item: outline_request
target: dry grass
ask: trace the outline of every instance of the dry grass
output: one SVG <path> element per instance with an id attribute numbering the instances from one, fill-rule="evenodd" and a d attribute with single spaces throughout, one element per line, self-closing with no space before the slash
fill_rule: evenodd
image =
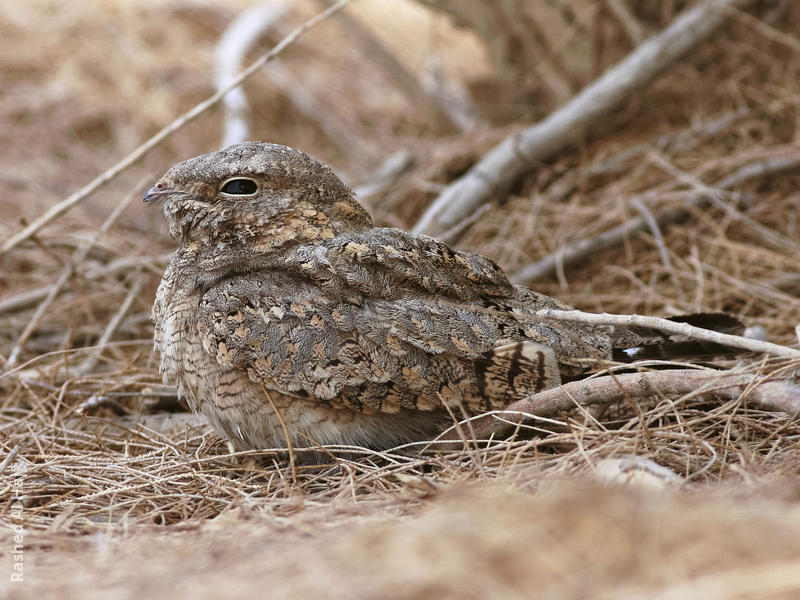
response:
<path id="1" fill-rule="evenodd" d="M 221 131 L 218 111 L 211 111 L 76 209 L 0 260 L 0 356 L 7 358 L 47 291 L 69 269 L 64 286 L 21 349 L 19 369 L 0 375 L 0 458 L 17 453 L 1 470 L 0 553 L 10 557 L 15 525 L 24 522 L 25 584 L 8 583 L 12 563 L 0 560 L 0 584 L 19 597 L 58 593 L 60 597 L 135 597 L 251 595 L 269 590 L 272 597 L 488 598 L 546 597 L 792 597 L 800 591 L 800 524 L 796 484 L 800 475 L 800 422 L 735 400 L 663 397 L 539 421 L 517 438 L 455 451 L 373 453 L 355 449 L 330 449 L 335 466 L 300 469 L 295 482 L 279 450 L 232 454 L 201 420 L 187 416 L 157 373 L 148 314 L 171 243 L 158 216 L 135 202 L 140 189 L 174 161 L 214 148 Z M 467 230 L 457 244 L 496 258 L 509 272 L 639 215 L 631 200 L 638 198 L 651 213 L 682 205 L 699 189 L 755 161 L 798 155 L 799 60 L 787 40 L 740 19 L 634 100 L 585 145 L 541 168 Z M 0 1 L 0 82 L 7 93 L 1 105 L 0 236 L 5 239 L 210 92 L 213 43 L 244 2 L 202 4 L 162 1 L 142 5 L 106 0 L 71 4 Z M 724 309 L 764 328 L 773 342 L 796 345 L 800 289 L 800 173 L 753 178 L 722 199 L 729 208 L 713 206 L 663 230 L 663 242 L 644 234 L 531 286 L 589 311 L 660 314 Z M 319 133 L 262 77 L 246 85 L 255 102 L 255 137 L 294 145 L 332 162 L 356 181 L 396 148 L 409 147 L 419 156 L 416 167 L 369 204 L 380 222 L 409 227 L 438 190 L 518 123 L 458 136 L 413 108 L 396 89 L 381 103 L 372 92 L 392 83 L 354 47 L 340 43 L 344 32 L 331 22 L 314 31 L 284 58 L 374 150 L 369 156 L 354 155 Z M 414 12 L 390 18 L 373 7 L 360 13 L 403 48 L 404 24 L 426 23 L 407 65 L 447 39 L 468 58 L 451 66 L 476 89 L 486 85 L 487 65 L 475 55 L 476 39 Z M 643 456 L 673 475 L 609 476 L 609 458 Z M 73 257 L 127 197 L 133 199 L 73 266 Z M 799 31 L 800 10 L 793 6 L 776 25 L 783 32 Z M 703 124 L 736 113 L 725 127 L 710 132 Z M 740 366 L 755 373 L 770 367 L 758 362 Z M 627 487 L 600 485 L 609 478 Z"/>

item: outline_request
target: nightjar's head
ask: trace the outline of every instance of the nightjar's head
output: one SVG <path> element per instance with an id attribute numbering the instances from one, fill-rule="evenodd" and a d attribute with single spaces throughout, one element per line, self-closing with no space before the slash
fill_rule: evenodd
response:
<path id="1" fill-rule="evenodd" d="M 158 202 L 162 207 L 172 236 L 182 242 L 198 242 L 219 245 L 241 243 L 254 247 L 275 248 L 290 240 L 306 241 L 325 240 L 343 231 L 371 227 L 371 218 L 348 189 L 329 167 L 297 150 L 276 144 L 257 142 L 245 142 L 229 146 L 219 151 L 195 157 L 173 166 L 144 196 L 144 202 Z"/>

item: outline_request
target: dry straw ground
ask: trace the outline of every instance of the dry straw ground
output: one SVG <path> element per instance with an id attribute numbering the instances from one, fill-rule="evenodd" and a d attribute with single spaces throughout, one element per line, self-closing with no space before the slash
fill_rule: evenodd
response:
<path id="1" fill-rule="evenodd" d="M 184 410 L 157 375 L 148 311 L 171 244 L 159 216 L 137 203 L 141 190 L 171 163 L 217 147 L 223 129 L 218 108 L 170 138 L 91 198 L 0 258 L 0 360 L 8 361 L 28 327 L 13 373 L 4 364 L 0 384 L 0 581 L 4 597 L 197 597 L 488 598 L 792 598 L 800 591 L 800 422 L 737 397 L 656 395 L 639 403 L 622 402 L 600 411 L 576 410 L 534 423 L 515 439 L 448 452 L 331 452 L 335 466 L 300 470 L 296 481 L 275 451 L 230 454 L 224 442 Z M 629 100 L 581 144 L 542 165 L 458 235 L 457 246 L 490 255 L 511 273 L 632 219 L 688 206 L 685 218 L 624 238 L 621 244 L 539 274 L 529 285 L 588 311 L 666 315 L 704 310 L 729 312 L 765 329 L 771 341 L 796 348 L 800 312 L 800 171 L 788 169 L 746 178 L 704 206 L 690 205 L 700 192 L 749 166 L 798 158 L 800 111 L 800 7 L 792 2 L 761 2 L 754 9 L 760 23 L 739 12 L 707 42 Z M 414 4 L 361 1 L 352 10 L 410 72 L 438 54 L 448 77 L 467 85 L 483 118 L 465 132 L 417 101 L 345 22 L 333 19 L 313 30 L 283 56 L 283 65 L 330 111 L 320 120 L 309 119 L 288 92 L 264 74 L 245 84 L 253 108 L 253 137 L 293 145 L 329 161 L 357 186 L 391 153 L 407 148 L 417 160 L 390 185 L 365 200 L 379 222 L 409 228 L 441 188 L 509 133 L 551 112 L 573 85 L 578 89 L 633 48 L 638 31 L 655 32 L 665 26 L 685 2 L 640 2 L 632 14 L 623 2 L 547 3 L 535 21 L 550 53 L 525 80 L 505 78 L 478 36 Z M 213 45 L 246 2 L 92 0 L 78 3 L 2 0 L 0 4 L 0 191 L 0 239 L 6 239 L 212 92 Z M 262 52 L 320 5 L 299 3 L 253 53 Z M 799 365 L 751 359 L 736 366 L 748 373 L 791 372 Z M 24 524 L 24 583 L 10 582 L 19 523 Z M 36 309 L 59 280 L 63 288 L 38 319 Z M 347 131 L 359 144 L 338 140 L 335 131 Z"/>

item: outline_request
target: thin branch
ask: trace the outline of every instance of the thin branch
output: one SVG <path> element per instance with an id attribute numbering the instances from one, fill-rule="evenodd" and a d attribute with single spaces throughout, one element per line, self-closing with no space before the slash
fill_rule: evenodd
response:
<path id="1" fill-rule="evenodd" d="M 596 253 L 618 246 L 625 240 L 648 228 L 645 218 L 639 216 L 598 235 L 564 247 L 540 260 L 522 268 L 511 277 L 515 283 L 528 282 L 547 276 L 554 272 L 560 263 L 566 267 L 577 263 Z M 729 190 L 740 184 L 753 178 L 793 170 L 800 168 L 800 158 L 789 156 L 772 158 L 745 165 L 730 175 L 719 180 L 711 186 L 717 190 Z M 662 228 L 667 225 L 678 222 L 685 218 L 691 209 L 706 210 L 712 202 L 707 194 L 696 194 L 685 201 L 684 206 L 671 208 L 661 211 L 655 215 L 656 222 Z"/>
<path id="2" fill-rule="evenodd" d="M 578 180 L 616 173 L 624 170 L 626 163 L 655 150 L 671 154 L 692 149 L 701 143 L 714 137 L 751 113 L 749 108 L 741 108 L 706 121 L 692 123 L 685 128 L 660 135 L 650 141 L 636 144 L 605 158 L 599 158 L 592 164 L 569 172 L 559 180 L 547 187 L 547 199 L 552 202 L 562 202 L 578 188 Z"/>
<path id="3" fill-rule="evenodd" d="M 345 153 L 360 156 L 374 154 L 374 149 L 353 131 L 352 125 L 344 121 L 331 109 L 331 105 L 296 77 L 278 60 L 274 60 L 264 68 L 268 77 L 306 118 L 317 123 L 331 141 Z M 275 24 L 281 20 L 287 11 L 287 5 L 270 1 L 244 10 L 228 27 L 219 40 L 215 52 L 215 84 L 218 89 L 225 88 L 236 76 L 241 69 L 241 63 L 247 54 Z M 240 86 L 227 94 L 223 100 L 225 109 L 223 147 L 250 139 L 250 108 L 244 89 Z"/>
<path id="4" fill-rule="evenodd" d="M 691 186 L 695 192 L 703 194 L 710 204 L 726 212 L 730 218 L 746 225 L 762 237 L 765 241 L 769 241 L 790 251 L 795 251 L 800 247 L 797 241 L 772 229 L 745 215 L 729 202 L 725 201 L 728 195 L 721 190 L 707 185 L 691 174 L 681 170 L 667 160 L 660 154 L 653 152 L 648 155 L 651 162 L 678 180 L 682 181 Z"/>
<path id="5" fill-rule="evenodd" d="M 440 235 L 438 238 L 448 244 L 456 244 L 460 238 L 470 227 L 481 219 L 484 214 L 491 210 L 491 206 L 487 205 L 483 205 L 479 209 L 451 228 Z"/>
<path id="6" fill-rule="evenodd" d="M 800 53 L 800 41 L 794 36 L 781 31 L 777 29 L 764 20 L 759 19 L 740 10 L 734 7 L 728 7 L 725 11 L 734 18 L 743 23 L 755 29 L 765 37 L 771 40 L 781 44 L 795 52 Z"/>
<path id="7" fill-rule="evenodd" d="M 156 134 L 115 165 L 99 175 L 88 184 L 62 201 L 53 206 L 21 231 L 9 238 L 0 248 L 0 255 L 4 254 L 32 236 L 45 226 L 84 200 L 90 195 L 136 163 L 157 145 L 215 105 L 228 93 L 255 73 L 310 29 L 347 5 L 354 0 L 341 0 L 328 9 L 305 22 L 280 41 L 272 50 L 263 55 L 244 70 L 227 85 L 178 118 Z"/>
<path id="8" fill-rule="evenodd" d="M 273 412 L 276 416 L 279 422 L 286 441 L 289 458 L 289 465 L 293 484 L 297 485 L 297 472 L 295 454 L 293 443 L 286 423 L 280 411 L 274 402 L 268 388 L 262 384 L 262 388 L 267 398 Z"/>
<path id="9" fill-rule="evenodd" d="M 674 280 L 676 279 L 669 255 L 669 251 L 664 240 L 663 235 L 657 221 L 652 213 L 640 198 L 636 197 L 631 200 L 631 203 L 645 222 L 654 238 L 664 267 L 669 272 Z"/>
<path id="10" fill-rule="evenodd" d="M 588 313 L 576 310 L 565 311 L 552 309 L 541 309 L 536 312 L 537 317 L 545 319 L 593 324 L 644 327 L 701 340 L 717 343 L 726 346 L 775 356 L 795 359 L 800 358 L 800 350 L 763 341 L 722 333 L 693 326 L 686 323 L 672 321 L 656 317 L 633 315 L 624 315 L 604 313 Z"/>
<path id="11" fill-rule="evenodd" d="M 606 6 L 619 22 L 623 30 L 635 46 L 642 43 L 646 37 L 646 32 L 644 28 L 627 6 L 623 0 L 606 0 Z"/>
<path id="12" fill-rule="evenodd" d="M 737 122 L 751 114 L 751 110 L 745 107 L 722 115 L 707 121 L 691 124 L 683 129 L 666 133 L 649 142 L 637 144 L 603 160 L 598 164 L 588 166 L 585 170 L 586 175 L 593 176 L 611 173 L 622 169 L 624 164 L 632 159 L 650 152 L 654 149 L 672 154 L 678 151 L 686 151 L 695 147 L 699 143 L 712 138 L 724 131 Z"/>
<path id="13" fill-rule="evenodd" d="M 10 464 L 13 463 L 21 448 L 18 444 L 14 447 L 13 447 L 0 464 L 0 475 L 2 475 Z"/>
<path id="14" fill-rule="evenodd" d="M 128 256 L 115 259 L 101 266 L 88 268 L 85 273 L 81 273 L 87 280 L 98 280 L 140 267 L 160 276 L 163 274 L 164 268 L 171 258 L 172 253 L 152 257 Z M 56 286 L 56 284 L 50 284 L 20 293 L 0 301 L 0 314 L 20 310 L 47 297 Z"/>
<path id="15" fill-rule="evenodd" d="M 115 275 L 136 268 L 140 267 L 153 273 L 159 276 L 163 275 L 164 269 L 174 253 L 171 252 L 151 257 L 131 256 L 121 257 L 113 260 L 101 266 L 89 268 L 86 273 L 87 279 L 93 280 Z"/>
<path id="16" fill-rule="evenodd" d="M 353 191 L 356 197 L 363 203 L 367 202 L 372 198 L 381 194 L 397 182 L 403 175 L 411 170 L 415 162 L 414 156 L 409 150 L 400 150 L 387 157 L 377 168 L 354 187 Z"/>
<path id="17" fill-rule="evenodd" d="M 726 13 L 721 9 L 727 6 L 747 7 L 755 0 L 708 0 L 678 16 L 664 31 L 641 44 L 625 59 L 583 90 L 567 104 L 536 125 L 507 138 L 487 154 L 462 177 L 451 184 L 432 204 L 414 227 L 414 231 L 438 234 L 452 227 L 473 212 L 481 205 L 492 200 L 516 181 L 519 177 L 566 147 L 582 139 L 587 131 L 604 122 L 608 114 L 673 64 L 687 52 L 710 36 L 726 21 Z"/>
<path id="18" fill-rule="evenodd" d="M 16 294 L 8 298 L 0 300 L 0 314 L 7 312 L 12 312 L 26 307 L 41 300 L 47 296 L 55 286 L 55 284 L 49 284 L 44 286 Z"/>
<path id="19" fill-rule="evenodd" d="M 77 372 L 83 374 L 90 372 L 96 365 L 100 356 L 117 330 L 132 306 L 134 301 L 139 297 L 145 281 L 143 276 L 139 273 L 136 278 L 121 306 L 111 319 L 92 352 L 78 367 Z"/>
<path id="20" fill-rule="evenodd" d="M 11 367 L 15 364 L 26 342 L 38 327 L 41 320 L 52 303 L 71 279 L 78 264 L 82 263 L 103 234 L 105 234 L 134 198 L 138 197 L 141 185 L 137 185 L 115 208 L 98 230 L 94 231 L 87 241 L 75 250 L 70 261 L 62 271 L 57 281 L 49 290 L 45 298 L 39 305 L 23 331 L 18 338 L 8 357 L 7 366 Z"/>

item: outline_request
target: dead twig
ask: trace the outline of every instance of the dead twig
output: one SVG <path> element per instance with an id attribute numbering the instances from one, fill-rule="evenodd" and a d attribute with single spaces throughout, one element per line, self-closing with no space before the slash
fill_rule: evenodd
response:
<path id="1" fill-rule="evenodd" d="M 0 476 L 4 473 L 6 469 L 15 459 L 19 452 L 21 448 L 19 445 L 15 445 L 8 454 L 3 460 L 0 464 Z"/>
<path id="2" fill-rule="evenodd" d="M 668 150 L 670 154 L 679 151 L 684 151 L 692 149 L 700 142 L 710 139 L 724 131 L 745 117 L 751 114 L 751 110 L 745 107 L 722 115 L 707 121 L 692 124 L 685 128 L 658 136 L 655 140 L 635 145 L 603 160 L 598 164 L 590 166 L 584 171 L 587 176 L 594 176 L 611 173 L 621 170 L 624 164 L 634 158 L 647 154 L 654 149 L 664 152 Z"/>
<path id="3" fill-rule="evenodd" d="M 729 15 L 744 24 L 756 30 L 765 37 L 771 40 L 781 44 L 795 52 L 800 53 L 800 40 L 793 36 L 781 31 L 770 25 L 766 18 L 762 20 L 750 15 L 732 6 L 725 9 Z"/>
<path id="4" fill-rule="evenodd" d="M 134 198 L 138 197 L 141 185 L 138 185 L 119 203 L 98 230 L 96 230 L 86 242 L 75 250 L 70 261 L 64 269 L 56 282 L 49 290 L 45 298 L 39 305 L 23 331 L 18 338 L 8 357 L 7 362 L 8 367 L 15 365 L 26 342 L 36 330 L 45 314 L 52 303 L 72 277 L 78 264 L 83 262 L 102 235 L 106 233 Z"/>
<path id="5" fill-rule="evenodd" d="M 150 271 L 160 276 L 173 253 L 169 253 L 153 257 L 142 257 L 138 256 L 117 258 L 101 266 L 88 268 L 82 275 L 89 280 L 99 280 L 138 268 Z M 47 297 L 56 286 L 56 284 L 50 284 L 20 293 L 0 301 L 0 314 L 20 310 Z"/>
<path id="6" fill-rule="evenodd" d="M 577 190 L 579 181 L 591 178 L 624 171 L 626 164 L 655 150 L 672 155 L 677 152 L 689 150 L 727 130 L 734 124 L 751 114 L 751 109 L 742 108 L 705 121 L 691 124 L 685 128 L 663 134 L 648 142 L 636 144 L 605 158 L 601 158 L 588 166 L 571 171 L 547 188 L 546 194 L 549 202 L 562 202 Z"/>
<path id="7" fill-rule="evenodd" d="M 671 273 L 671 276 L 675 282 L 676 278 L 669 256 L 669 251 L 664 240 L 663 235 L 657 221 L 651 212 L 640 198 L 632 198 L 631 203 L 645 222 L 654 238 L 659 251 L 662 263 L 666 270 Z"/>
<path id="8" fill-rule="evenodd" d="M 126 316 L 132 306 L 134 301 L 139 297 L 145 281 L 140 272 L 136 276 L 134 282 L 119 309 L 112 317 L 91 354 L 78 366 L 77 371 L 80 375 L 90 372 L 96 365 L 100 356 Z"/>
<path id="9" fill-rule="evenodd" d="M 215 51 L 215 84 L 218 89 L 224 89 L 240 73 L 242 60 L 270 29 L 285 16 L 288 6 L 280 3 L 266 2 L 243 11 L 228 27 L 220 39 Z M 298 79 L 277 59 L 265 65 L 265 72 L 271 80 L 306 118 L 317 123 L 331 141 L 346 153 L 360 156 L 371 152 L 370 145 L 352 131 L 352 127 L 331 110 L 330 104 L 320 99 L 316 93 Z M 223 101 L 225 108 L 223 147 L 250 139 L 250 115 L 249 104 L 244 89 L 240 86 L 226 95 Z"/>
<path id="10" fill-rule="evenodd" d="M 623 315 L 603 313 L 588 313 L 576 310 L 565 311 L 552 309 L 542 309 L 535 312 L 538 318 L 604 325 L 645 327 L 673 334 L 716 343 L 731 347 L 780 357 L 796 359 L 800 358 L 800 350 L 755 339 L 722 333 L 693 326 L 686 323 L 672 321 L 656 317 L 633 315 Z"/>
<path id="11" fill-rule="evenodd" d="M 297 483 L 297 470 L 294 446 L 286 423 L 280 411 L 277 407 L 273 400 L 270 392 L 268 388 L 262 384 L 262 388 L 272 410 L 276 416 L 279 422 L 286 441 L 288 456 L 289 454 L 289 465 L 292 478 L 292 482 L 295 486 Z"/>
<path id="12" fill-rule="evenodd" d="M 706 197 L 710 204 L 726 212 L 731 219 L 745 224 L 765 240 L 786 248 L 790 251 L 797 251 L 800 247 L 797 241 L 763 225 L 755 220 L 745 215 L 729 202 L 725 201 L 730 194 L 721 189 L 708 186 L 691 174 L 679 169 L 660 154 L 653 152 L 647 155 L 651 162 L 680 181 L 684 182 Z"/>
<path id="13" fill-rule="evenodd" d="M 606 0 L 605 3 L 609 10 L 616 18 L 619 22 L 623 30 L 633 44 L 637 45 L 643 42 L 646 37 L 646 32 L 644 28 L 627 6 L 623 0 Z"/>
<path id="14" fill-rule="evenodd" d="M 353 189 L 355 196 L 363 203 L 382 193 L 396 183 L 403 175 L 411 170 L 415 162 L 413 154 L 407 150 L 400 150 L 387 157 L 382 164 L 357 185 Z"/>
<path id="15" fill-rule="evenodd" d="M 556 252 L 520 269 L 511 278 L 516 283 L 529 282 L 544 277 L 554 272 L 559 264 L 568 267 L 594 254 L 618 246 L 626 239 L 648 228 L 646 218 L 639 216 L 600 234 L 563 247 Z M 792 156 L 770 158 L 745 165 L 733 173 L 717 181 L 712 187 L 718 190 L 728 190 L 753 178 L 793 170 L 800 168 L 800 159 Z M 712 203 L 707 194 L 695 194 L 685 201 L 684 206 L 671 208 L 658 212 L 655 216 L 656 223 L 662 228 L 666 225 L 678 222 L 685 218 L 691 209 L 706 210 Z"/>
<path id="16" fill-rule="evenodd" d="M 588 130 L 597 125 L 615 108 L 673 64 L 687 52 L 706 39 L 726 21 L 725 6 L 748 7 L 754 0 L 709 0 L 677 17 L 664 31 L 641 44 L 625 59 L 583 90 L 567 104 L 536 125 L 507 138 L 488 153 L 462 177 L 451 184 L 429 207 L 414 227 L 414 231 L 436 234 L 451 228 L 477 209 L 481 205 L 494 199 L 525 173 L 567 146 L 581 140 Z"/>

